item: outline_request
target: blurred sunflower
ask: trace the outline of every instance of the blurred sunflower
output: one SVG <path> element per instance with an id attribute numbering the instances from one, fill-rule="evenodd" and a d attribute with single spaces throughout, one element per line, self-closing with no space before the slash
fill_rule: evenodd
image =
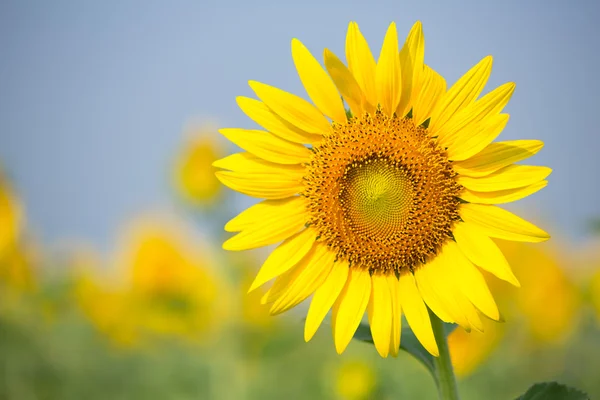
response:
<path id="1" fill-rule="evenodd" d="M 592 277 L 591 282 L 590 290 L 591 298 L 592 305 L 594 306 L 598 320 L 600 321 L 600 269 L 598 269 Z"/>
<path id="2" fill-rule="evenodd" d="M 373 367 L 369 364 L 363 361 L 356 360 L 342 361 L 342 363 L 337 370 L 335 386 L 337 397 L 346 400 L 365 400 L 371 398 L 376 387 L 376 376 Z"/>
<path id="3" fill-rule="evenodd" d="M 424 41 L 420 22 L 416 22 L 400 50 L 395 23 L 389 25 L 377 63 L 356 23 L 351 21 L 346 38 L 347 68 L 329 49 L 324 51 L 326 71 L 297 38 L 292 40 L 292 54 L 298 74 L 314 106 L 300 97 L 252 80 L 249 84 L 260 100 L 238 97 L 237 102 L 243 111 L 266 130 L 220 129 L 221 134 L 248 152 L 230 155 L 212 164 L 225 170 L 215 173 L 221 182 L 236 191 L 266 200 L 252 206 L 225 225 L 226 231 L 241 232 L 224 243 L 224 249 L 239 251 L 282 242 L 266 260 L 250 289 L 252 290 L 277 277 L 264 299 L 273 315 L 290 309 L 314 293 L 305 324 L 305 340 L 310 340 L 331 308 L 335 347 L 339 354 L 347 347 L 367 310 L 375 346 L 380 355 L 397 354 L 400 342 L 401 310 L 423 346 L 434 355 L 438 354 L 427 306 L 443 321 L 457 323 L 466 329 L 484 330 L 479 312 L 498 321 L 499 311 L 478 266 L 515 285 L 519 285 L 506 260 L 491 238 L 536 242 L 549 239 L 547 233 L 519 217 L 494 205 L 526 197 L 544 187 L 550 168 L 513 164 L 538 152 L 544 144 L 536 139 L 492 143 L 507 123 L 509 115 L 501 113 L 516 85 L 508 82 L 478 99 L 491 73 L 492 58 L 488 55 L 447 90 L 445 80 L 424 62 Z M 344 109 L 343 99 L 351 110 Z"/>
<path id="4" fill-rule="evenodd" d="M 215 169 L 212 165 L 213 162 L 223 155 L 223 150 L 219 144 L 215 136 L 216 132 L 208 128 L 190 130 L 182 147 L 176 158 L 173 173 L 174 175 L 173 180 L 178 193 L 184 200 L 196 206 L 209 205 L 215 202 L 218 198 L 221 191 L 221 187 L 214 174 Z"/>
<path id="5" fill-rule="evenodd" d="M 210 256 L 206 251 L 199 250 L 201 242 L 194 239 L 186 227 L 175 221 L 162 220 L 155 218 L 146 218 L 135 222 L 127 233 L 118 262 L 118 269 L 126 274 L 125 278 L 130 297 L 129 301 L 133 303 L 139 325 L 144 331 L 182 336 L 191 339 L 206 339 L 209 334 L 214 332 L 226 317 L 227 305 L 227 289 L 217 274 Z"/>
<path id="6" fill-rule="evenodd" d="M 24 217 L 21 204 L 13 193 L 0 170 L 0 221 L 2 221 L 0 225 L 0 258 L 7 251 L 15 246 L 20 232 Z"/>

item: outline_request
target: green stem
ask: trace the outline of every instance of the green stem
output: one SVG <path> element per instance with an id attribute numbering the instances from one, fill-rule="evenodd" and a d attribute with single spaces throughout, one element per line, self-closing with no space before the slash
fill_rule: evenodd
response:
<path id="1" fill-rule="evenodd" d="M 439 350 L 439 357 L 433 357 L 434 370 L 434 374 L 438 389 L 440 400 L 459 400 L 459 398 L 456 381 L 450 357 L 448 344 L 443 322 L 430 310 L 429 311 L 434 336 Z"/>

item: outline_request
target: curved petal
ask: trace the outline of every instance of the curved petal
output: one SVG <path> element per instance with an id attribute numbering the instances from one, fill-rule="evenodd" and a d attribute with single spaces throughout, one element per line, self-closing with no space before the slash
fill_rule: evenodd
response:
<path id="1" fill-rule="evenodd" d="M 271 253 L 266 259 L 250 287 L 249 292 L 254 290 L 270 280 L 285 273 L 297 264 L 309 251 L 315 244 L 317 232 L 309 227 L 287 239 L 275 249 Z"/>
<path id="2" fill-rule="evenodd" d="M 469 127 L 479 123 L 486 118 L 496 115 L 501 112 L 510 99 L 515 89 L 515 85 L 512 81 L 500 86 L 450 118 L 447 122 L 437 130 L 438 142 L 444 147 L 448 147 L 448 144 L 460 139 L 464 132 L 469 132 Z"/>
<path id="3" fill-rule="evenodd" d="M 248 153 L 237 153 L 216 161 L 212 165 L 218 168 L 227 169 L 231 171 L 219 171 L 215 173 L 216 177 L 225 185 L 236 191 L 255 197 L 271 199 L 280 199 L 292 196 L 303 191 L 303 178 L 305 174 L 305 168 L 300 165 L 286 165 L 274 164 L 263 160 Z"/>
<path id="4" fill-rule="evenodd" d="M 400 276 L 398 294 L 402 310 L 411 329 L 419 341 L 428 352 L 435 356 L 439 356 L 439 350 L 433 332 L 428 312 L 424 302 L 418 289 L 413 274 L 409 273 Z"/>
<path id="5" fill-rule="evenodd" d="M 421 22 L 417 21 L 413 26 L 400 52 L 400 65 L 402 76 L 402 93 L 400 101 L 396 110 L 397 116 L 404 116 L 409 112 L 421 90 L 422 77 L 424 73 L 424 39 Z"/>
<path id="6" fill-rule="evenodd" d="M 357 22 L 350 22 L 349 25 L 346 38 L 346 57 L 349 69 L 353 75 L 365 96 L 368 102 L 374 108 L 377 104 L 377 95 L 375 79 L 376 73 L 376 64 L 367 42 L 360 31 Z"/>
<path id="7" fill-rule="evenodd" d="M 425 121 L 430 118 L 432 111 L 438 103 L 446 91 L 446 82 L 444 78 L 431 68 L 425 64 L 418 92 L 413 95 L 412 104 L 413 118 L 416 126 L 420 125 Z"/>
<path id="8" fill-rule="evenodd" d="M 443 256 L 445 260 L 444 266 L 447 270 L 449 276 L 453 277 L 453 281 L 457 284 L 460 290 L 473 305 L 490 318 L 496 321 L 500 319 L 500 315 L 494 299 L 482 275 L 460 250 L 455 241 L 450 241 L 444 245 Z"/>
<path id="9" fill-rule="evenodd" d="M 327 135 L 331 129 L 331 125 L 324 115 L 311 104 L 305 100 L 295 95 L 269 85 L 254 81 L 249 81 L 250 86 L 256 94 L 266 105 L 283 119 L 304 131 L 313 134 Z"/>
<path id="10" fill-rule="evenodd" d="M 497 277 L 519 287 L 520 285 L 503 254 L 494 242 L 480 229 L 477 226 L 465 223 L 457 223 L 454 227 L 453 232 L 456 242 L 463 253 L 469 260 L 481 268 L 491 273 Z"/>
<path id="11" fill-rule="evenodd" d="M 429 130 L 434 134 L 452 118 L 455 114 L 471 104 L 480 94 L 488 80 L 492 67 L 492 56 L 487 56 L 472 68 L 451 87 L 445 94 L 432 112 Z"/>
<path id="12" fill-rule="evenodd" d="M 386 278 L 389 290 L 390 290 L 392 306 L 392 316 L 390 342 L 390 352 L 395 358 L 398 354 L 401 340 L 401 318 L 402 310 L 399 295 L 399 281 L 395 274 L 387 274 Z"/>
<path id="13" fill-rule="evenodd" d="M 301 143 L 316 144 L 322 140 L 322 135 L 317 135 L 306 132 L 287 122 L 268 107 L 262 102 L 258 100 L 241 96 L 237 96 L 236 101 L 241 110 L 250 118 L 268 131 L 281 138 L 296 143 Z"/>
<path id="14" fill-rule="evenodd" d="M 504 190 L 520 188 L 540 182 L 548 176 L 552 171 L 552 169 L 544 166 L 535 166 L 517 165 L 513 164 L 503 168 L 495 172 L 484 177 L 476 178 L 465 176 L 460 176 L 456 179 L 459 184 L 472 191 L 485 192 L 503 191 Z"/>
<path id="15" fill-rule="evenodd" d="M 367 307 L 370 298 L 371 290 L 371 279 L 368 271 L 361 270 L 353 266 L 350 269 L 347 281 L 343 289 L 335 303 L 332 310 L 332 327 L 336 351 L 340 354 L 344 351 L 350 342 L 359 325 Z"/>
<path id="16" fill-rule="evenodd" d="M 273 291 L 280 292 L 270 309 L 270 314 L 275 315 L 284 312 L 294 307 L 303 301 L 311 295 L 321 286 L 328 276 L 334 264 L 336 254 L 329 249 L 325 244 L 318 242 L 300 262 L 298 265 L 276 280 L 273 286 Z M 279 285 L 283 285 L 281 290 Z"/>
<path id="17" fill-rule="evenodd" d="M 310 161 L 311 155 L 311 151 L 303 145 L 287 141 L 276 136 L 268 132 L 258 130 L 236 129 L 220 129 L 219 132 L 229 140 L 243 149 L 256 156 L 268 161 L 281 164 L 298 164 Z"/>
<path id="18" fill-rule="evenodd" d="M 395 23 L 392 21 L 386 33 L 376 68 L 376 85 L 378 102 L 381 106 L 382 112 L 391 117 L 394 113 L 399 103 L 402 92 L 402 80 L 398 50 L 398 37 Z"/>
<path id="19" fill-rule="evenodd" d="M 448 143 L 448 158 L 453 161 L 461 161 L 469 158 L 483 150 L 488 145 L 500 134 L 508 122 L 509 118 L 509 114 L 499 114 L 482 121 L 474 127 L 470 128 L 472 131 L 464 133 L 453 141 Z"/>
<path id="20" fill-rule="evenodd" d="M 241 232 L 224 242 L 223 248 L 227 250 L 239 251 L 263 246 L 273 244 L 286 239 L 302 229 L 308 218 L 306 211 L 306 200 L 302 197 L 292 197 L 292 198 L 281 200 L 267 200 L 251 207 L 243 212 L 231 221 L 230 220 L 229 229 L 240 229 Z"/>
<path id="21" fill-rule="evenodd" d="M 327 314 L 337 299 L 346 283 L 349 272 L 349 264 L 345 261 L 335 263 L 329 275 L 325 281 L 316 291 L 311 302 L 307 315 L 304 334 L 305 341 L 309 341 L 313 337 Z"/>
<path id="22" fill-rule="evenodd" d="M 374 273 L 371 277 L 371 294 L 367 309 L 371 333 L 375 347 L 380 356 L 385 358 L 389 355 L 392 324 L 392 319 L 393 315 L 391 294 L 388 285 L 386 275 Z"/>
<path id="23" fill-rule="evenodd" d="M 478 192 L 464 189 L 460 196 L 461 199 L 471 203 L 488 204 L 500 204 L 507 203 L 519 200 L 537 192 L 546 186 L 548 182 L 546 179 L 522 188 L 488 192 Z"/>
<path id="24" fill-rule="evenodd" d="M 353 75 L 343 63 L 339 59 L 336 55 L 327 49 L 324 49 L 324 63 L 329 73 L 337 88 L 350 108 L 353 114 L 360 116 L 365 112 L 374 112 L 375 108 L 369 105 L 363 92 Z"/>
<path id="25" fill-rule="evenodd" d="M 292 54 L 295 65 L 300 78 L 309 96 L 318 109 L 324 114 L 328 116 L 334 121 L 342 124 L 347 121 L 346 113 L 336 87 L 329 76 L 322 67 L 305 46 L 298 39 L 292 39 Z"/>
<path id="26" fill-rule="evenodd" d="M 527 242 L 541 242 L 551 238 L 548 234 L 534 225 L 524 220 L 512 213 L 508 211 L 492 205 L 469 204 L 461 204 L 460 213 L 462 220 L 467 223 L 476 225 L 488 236 L 507 240 Z"/>
<path id="27" fill-rule="evenodd" d="M 485 147 L 482 151 L 463 161 L 458 161 L 453 163 L 454 170 L 461 175 L 473 177 L 479 177 L 488 175 L 504 167 L 532 156 L 541 150 L 544 144 L 541 140 L 515 140 L 501 142 L 491 143 Z"/>

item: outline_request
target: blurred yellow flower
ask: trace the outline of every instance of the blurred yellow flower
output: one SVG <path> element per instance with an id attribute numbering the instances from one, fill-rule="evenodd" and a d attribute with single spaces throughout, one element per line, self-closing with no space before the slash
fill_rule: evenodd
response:
<path id="1" fill-rule="evenodd" d="M 211 164 L 222 156 L 223 152 L 216 138 L 216 133 L 208 128 L 196 130 L 187 138 L 176 159 L 174 171 L 174 180 L 177 191 L 182 198 L 193 205 L 210 205 L 218 198 L 221 191 L 221 187 L 214 173 L 216 170 Z"/>
<path id="2" fill-rule="evenodd" d="M 581 302 L 580 294 L 573 282 L 569 279 L 566 273 L 566 264 L 561 260 L 562 254 L 545 246 L 532 246 L 522 243 L 503 242 L 498 245 L 503 251 L 511 265 L 524 290 L 513 291 L 507 286 L 502 286 L 502 291 L 511 291 L 506 294 L 516 301 L 512 311 L 518 315 L 509 315 L 511 309 L 507 308 L 506 318 L 508 322 L 519 315 L 523 316 L 529 332 L 535 340 L 541 343 L 558 343 L 565 339 L 574 329 Z M 502 297 L 502 293 L 498 293 L 498 297 Z"/>
<path id="3" fill-rule="evenodd" d="M 0 221 L 2 221 L 0 224 L 0 257 L 6 252 L 16 245 L 23 219 L 23 214 L 22 207 L 16 197 L 12 192 L 0 171 Z"/>
<path id="4" fill-rule="evenodd" d="M 592 304 L 595 308 L 598 319 L 600 322 L 600 269 L 597 269 L 593 276 L 592 275 L 590 290 L 590 296 Z"/>
<path id="5" fill-rule="evenodd" d="M 486 318 L 482 319 L 484 327 L 484 332 L 478 332 L 474 330 L 467 332 L 461 328 L 456 328 L 448 337 L 448 341 L 450 353 L 455 372 L 458 377 L 464 377 L 470 374 L 488 357 L 501 341 L 504 336 L 505 330 L 505 325 L 496 323 Z"/>
<path id="6" fill-rule="evenodd" d="M 337 371 L 336 384 L 336 391 L 339 398 L 346 400 L 358 400 L 369 399 L 373 393 L 376 386 L 376 376 L 372 366 L 363 361 L 355 360 L 343 362 Z"/>
<path id="7" fill-rule="evenodd" d="M 160 334 L 172 334 L 194 339 L 205 338 L 207 334 L 215 332 L 215 328 L 222 323 L 227 313 L 227 290 L 221 279 L 217 275 L 209 253 L 201 250 L 202 242 L 194 239 L 188 229 L 179 222 L 155 218 L 140 219 L 133 224 L 124 243 L 118 262 L 118 269 L 126 274 L 125 278 L 140 326 L 144 330 Z"/>

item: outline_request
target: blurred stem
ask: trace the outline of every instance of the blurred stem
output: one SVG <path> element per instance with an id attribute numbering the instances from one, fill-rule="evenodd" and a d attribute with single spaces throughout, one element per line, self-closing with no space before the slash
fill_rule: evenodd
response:
<path id="1" fill-rule="evenodd" d="M 459 398 L 456 381 L 450 357 L 448 344 L 443 321 L 441 321 L 430 309 L 429 312 L 434 335 L 439 351 L 439 357 L 433 357 L 434 375 L 437 384 L 440 400 L 459 400 Z"/>

